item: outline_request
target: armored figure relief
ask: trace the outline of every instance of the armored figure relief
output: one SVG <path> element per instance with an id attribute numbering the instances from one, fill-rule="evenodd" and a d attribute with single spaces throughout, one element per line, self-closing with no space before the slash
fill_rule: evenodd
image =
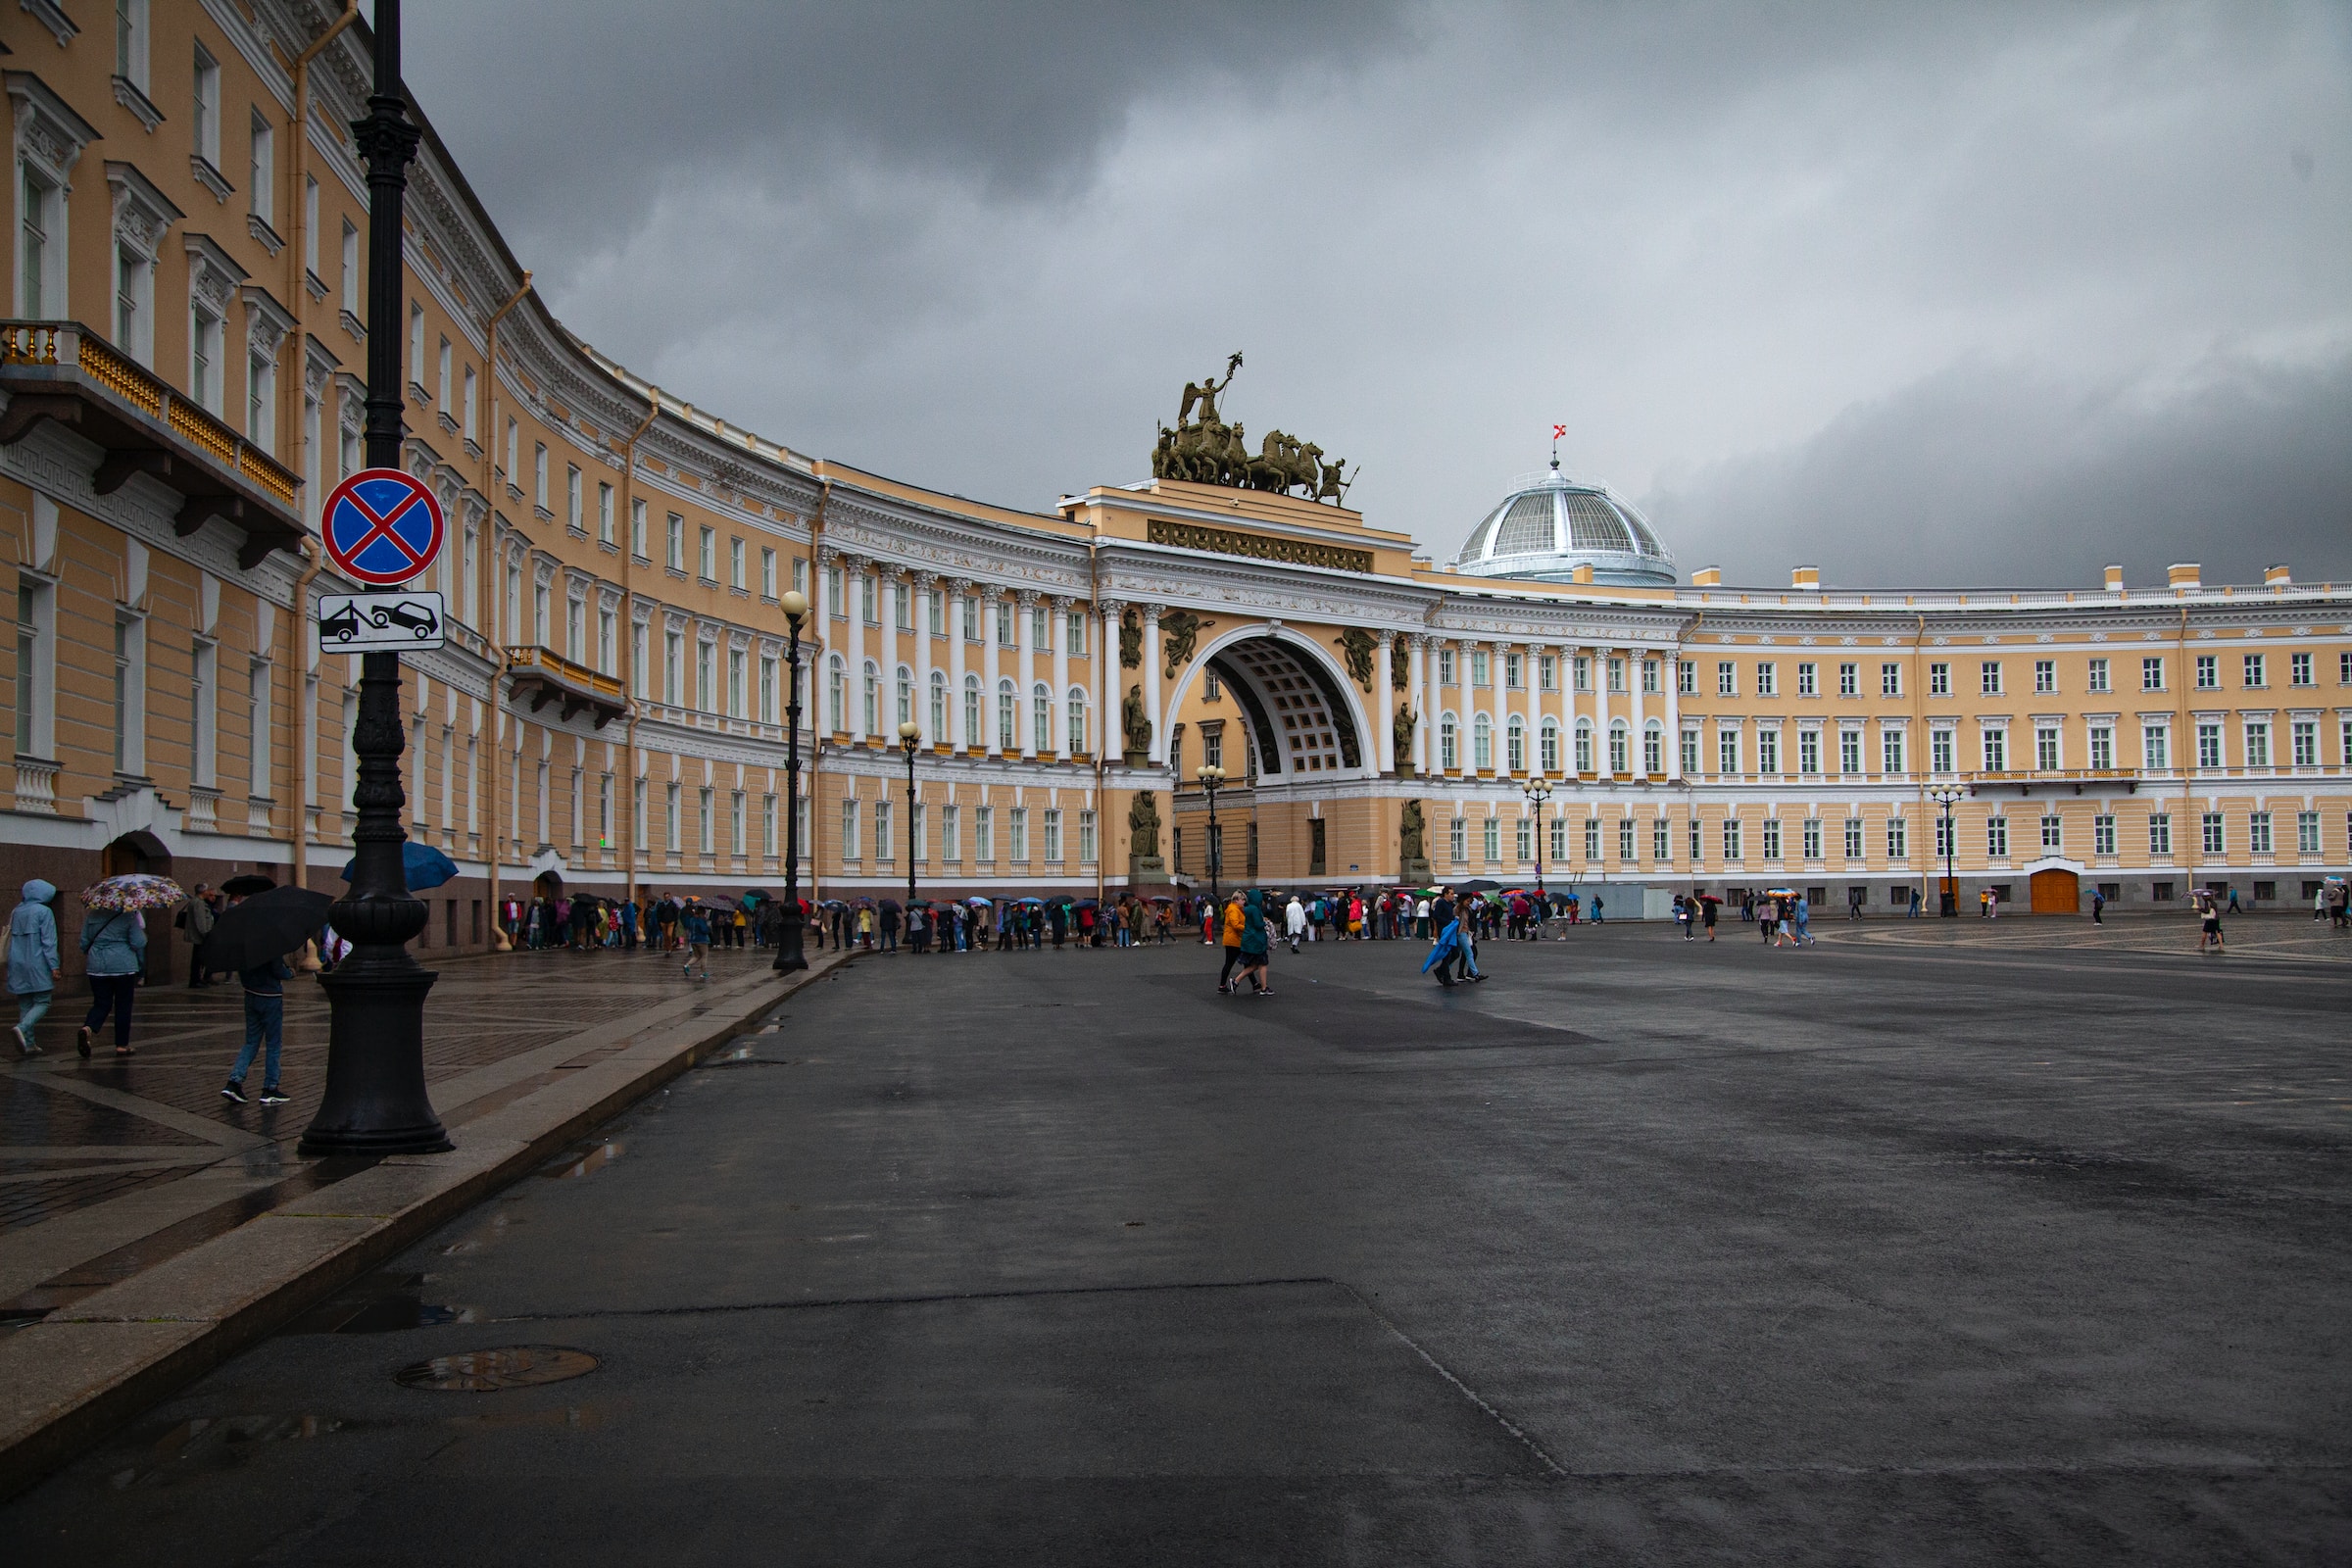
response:
<path id="1" fill-rule="evenodd" d="M 1420 801 L 1408 800 L 1403 806 L 1400 822 L 1400 857 L 1407 864 L 1426 860 L 1424 845 L 1425 825 Z"/>
<path id="2" fill-rule="evenodd" d="M 1254 454 L 1249 449 L 1245 425 L 1224 419 L 1217 400 L 1229 387 L 1244 359 L 1238 352 L 1229 357 L 1225 377 L 1185 383 L 1177 427 L 1159 426 L 1152 455 L 1153 477 L 1285 494 L 1296 492 L 1311 500 L 1344 504 L 1347 481 L 1343 478 L 1344 461 L 1326 461 L 1321 448 L 1278 429 L 1267 433 Z"/>
<path id="3" fill-rule="evenodd" d="M 1410 758 L 1412 739 L 1417 729 L 1418 716 L 1411 709 L 1409 703 L 1398 705 L 1393 723 L 1393 730 L 1396 756 L 1401 760 Z"/>
<path id="4" fill-rule="evenodd" d="M 1142 631 L 1140 613 L 1130 608 L 1121 618 L 1119 632 L 1120 662 L 1123 667 L 1138 668 L 1142 662 Z"/>
<path id="5" fill-rule="evenodd" d="M 1125 750 L 1130 753 L 1147 752 L 1151 744 L 1152 724 L 1142 694 L 1140 684 L 1132 684 L 1121 706 Z"/>
<path id="6" fill-rule="evenodd" d="M 1159 840 L 1160 818 L 1156 810 L 1154 793 L 1147 789 L 1134 796 L 1130 811 L 1130 854 L 1138 859 L 1156 860 L 1159 856 Z"/>
<path id="7" fill-rule="evenodd" d="M 1409 690 L 1410 679 L 1409 660 L 1404 657 L 1393 657 L 1391 672 L 1393 690 L 1402 692 Z"/>
<path id="8" fill-rule="evenodd" d="M 1375 659 L 1376 642 L 1371 634 L 1359 628 L 1348 628 L 1342 633 L 1336 645 L 1343 651 L 1346 665 L 1350 675 L 1367 694 L 1372 691 L 1375 672 Z"/>
<path id="9" fill-rule="evenodd" d="M 1164 677 L 1173 678 L 1181 667 L 1194 657 L 1200 632 L 1215 625 L 1214 620 L 1204 620 L 1186 612 L 1176 611 L 1164 614 L 1158 624 L 1165 640 L 1164 649 L 1165 661 Z"/>

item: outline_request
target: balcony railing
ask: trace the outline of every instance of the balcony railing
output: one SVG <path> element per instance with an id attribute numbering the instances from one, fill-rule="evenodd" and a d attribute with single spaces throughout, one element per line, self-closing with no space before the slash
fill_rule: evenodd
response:
<path id="1" fill-rule="evenodd" d="M 558 701 L 563 704 L 562 716 L 566 722 L 582 710 L 594 711 L 594 726 L 600 729 L 610 720 L 626 712 L 627 706 L 621 681 L 571 661 L 542 646 L 509 647 L 505 662 L 516 698 L 527 698 L 533 713 Z"/>
<path id="2" fill-rule="evenodd" d="M 304 531 L 296 509 L 297 475 L 105 339 L 74 321 L 0 321 L 0 385 L 10 396 L 0 418 L 0 445 L 14 445 L 44 420 L 55 420 L 102 448 L 105 454 L 90 478 L 94 494 L 111 494 L 138 474 L 148 475 L 182 497 L 174 531 L 185 537 L 216 516 L 241 528 L 246 536 L 238 561 L 250 570 L 273 549 L 297 553 Z"/>

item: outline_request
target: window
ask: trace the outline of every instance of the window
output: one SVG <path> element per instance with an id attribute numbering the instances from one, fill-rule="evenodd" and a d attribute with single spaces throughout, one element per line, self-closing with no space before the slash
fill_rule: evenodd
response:
<path id="1" fill-rule="evenodd" d="M 117 34 L 115 74 L 143 92 L 148 88 L 148 0 L 115 0 Z"/>
<path id="2" fill-rule="evenodd" d="M 199 404 L 217 416 L 221 412 L 224 380 L 222 366 L 223 326 L 221 318 L 208 311 L 200 301 L 190 307 L 190 337 L 189 391 Z"/>
<path id="3" fill-rule="evenodd" d="M 51 746 L 54 679 L 54 586 L 19 572 L 17 604 L 16 754 L 21 757 L 48 758 Z M 266 789 L 256 789 L 254 794 L 267 794 Z"/>
<path id="4" fill-rule="evenodd" d="M 1450 860 L 1458 864 L 1464 862 L 1466 858 L 1465 823 L 1461 816 L 1450 818 L 1448 830 L 1448 845 Z"/>
<path id="5" fill-rule="evenodd" d="M 1703 858 L 1702 844 L 1702 826 L 1694 811 L 1689 823 L 1690 856 L 1692 862 L 1692 869 L 1696 871 L 1699 861 Z"/>
<path id="6" fill-rule="evenodd" d="M 2057 855 L 2063 853 L 2063 818 L 2054 812 L 2045 812 L 2039 819 L 2041 849 L 2045 855 Z"/>
<path id="7" fill-rule="evenodd" d="M 534 443 L 533 487 L 534 506 L 539 512 L 549 513 L 549 455 L 547 446 L 543 443 Z"/>
<path id="8" fill-rule="evenodd" d="M 1862 772 L 1862 731 L 1854 728 L 1841 729 L 1839 737 L 1840 771 L 1844 774 L 1858 774 Z"/>
<path id="9" fill-rule="evenodd" d="M 1990 772 L 2000 772 L 2006 769 L 2005 729 L 1992 728 L 1984 730 L 1982 737 L 1982 754 L 1984 770 Z"/>
<path id="10" fill-rule="evenodd" d="M 2142 657 L 2142 678 L 2141 691 L 2160 692 L 2166 690 L 2164 661 L 2161 657 Z"/>
<path id="11" fill-rule="evenodd" d="M 1679 695 L 1695 695 L 1696 687 L 1695 661 L 1678 661 L 1677 687 Z"/>
<path id="12" fill-rule="evenodd" d="M 1053 748 L 1053 703 L 1050 688 L 1042 682 L 1032 687 L 1030 741 L 1030 750 L 1034 752 L 1050 752 Z"/>
<path id="13" fill-rule="evenodd" d="M 468 366 L 464 368 L 462 374 L 462 399 L 461 429 L 466 440 L 470 443 L 475 439 L 477 427 L 478 377 L 474 368 Z M 605 537 L 610 540 L 609 527 Z M 609 494 L 611 486 L 604 487 Z"/>
<path id="14" fill-rule="evenodd" d="M 120 616 L 115 627 L 113 701 L 114 732 L 114 768 L 117 773 L 137 775 L 145 773 L 144 726 L 145 669 L 145 623 L 139 616 Z"/>
<path id="15" fill-rule="evenodd" d="M 1540 734 L 1539 755 L 1541 769 L 1545 775 L 1558 773 L 1560 751 L 1558 726 L 1556 720 L 1546 717 L 1543 722 Z"/>
<path id="16" fill-rule="evenodd" d="M 2057 726 L 2044 725 L 2035 727 L 2035 767 L 2045 771 L 2056 771 L 2062 766 L 2061 758 L 2060 730 Z"/>
<path id="17" fill-rule="evenodd" d="M 771 794 L 761 796 L 761 830 L 762 852 L 765 857 L 772 859 L 778 855 L 777 798 Z M 916 827 L 919 836 L 921 824 L 918 816 Z"/>
<path id="18" fill-rule="evenodd" d="M 1482 650 L 1472 652 L 1470 659 L 1471 668 L 1471 686 L 1478 688 L 1487 688 L 1490 684 L 1490 655 Z"/>
<path id="19" fill-rule="evenodd" d="M 1506 728 L 1506 769 L 1514 774 L 1526 771 L 1526 735 L 1524 721 L 1519 715 L 1513 714 L 1508 720 Z"/>
<path id="20" fill-rule="evenodd" d="M 1504 655 L 1504 684 L 1507 689 L 1519 690 L 1524 688 L 1524 656 L 1514 651 Z"/>
<path id="21" fill-rule="evenodd" d="M 2271 727 L 2267 721 L 2247 721 L 2244 732 L 2245 765 L 2249 768 L 2267 768 L 2271 766 L 2270 744 Z"/>
<path id="22" fill-rule="evenodd" d="M 2001 671 L 2001 663 L 1997 661 L 1984 661 L 1981 665 L 1981 695 L 2000 695 L 2003 691 Z"/>
<path id="23" fill-rule="evenodd" d="M 2114 857 L 2117 853 L 2116 819 L 2112 813 L 2099 813 L 2093 817 L 2093 854 L 2102 857 Z"/>
<path id="24" fill-rule="evenodd" d="M 2217 722 L 2201 722 L 2196 726 L 2197 765 L 2201 768 L 2219 768 L 2225 766 L 2222 725 Z"/>
<path id="25" fill-rule="evenodd" d="M 1538 659 L 1539 685 L 1541 690 L 1548 692 L 1557 690 L 1557 660 L 1555 656 L 1544 655 Z"/>
<path id="26" fill-rule="evenodd" d="M 1486 713 L 1480 712 L 1474 715 L 1472 730 L 1472 765 L 1475 770 L 1486 771 L 1493 768 L 1493 738 L 1492 721 Z"/>
<path id="27" fill-rule="evenodd" d="M 1637 836 L 1635 823 L 1630 817 L 1619 820 L 1618 829 L 1618 849 L 1620 861 L 1632 862 L 1637 859 Z"/>
<path id="28" fill-rule="evenodd" d="M 1685 729 L 1681 737 L 1681 770 L 1685 776 L 1696 775 L 1701 771 L 1700 764 L 1701 737 L 1697 728 Z"/>
<path id="29" fill-rule="evenodd" d="M 274 187 L 273 131 L 270 122 L 257 110 L 250 117 L 249 206 L 250 213 L 266 225 L 274 222 L 273 198 Z"/>
<path id="30" fill-rule="evenodd" d="M 942 806 L 940 819 L 941 844 L 940 853 L 943 861 L 954 863 L 960 860 L 960 808 L 951 804 Z"/>
<path id="31" fill-rule="evenodd" d="M 1438 678 L 1441 685 L 1455 685 L 1456 666 L 1454 650 L 1448 648 L 1439 650 L 1439 673 Z"/>
<path id="32" fill-rule="evenodd" d="M 1575 754 L 1576 771 L 1580 773 L 1590 773 L 1594 771 L 1593 744 L 1590 722 L 1579 719 L 1575 734 Z"/>
<path id="33" fill-rule="evenodd" d="M 1755 667 L 1755 694 L 1763 698 L 1778 695 L 1776 665 L 1771 662 L 1759 662 Z"/>
<path id="34" fill-rule="evenodd" d="M 1592 691 L 1592 660 L 1588 657 L 1579 656 L 1572 661 L 1572 686 L 1574 691 L 1581 693 Z"/>
<path id="35" fill-rule="evenodd" d="M 245 429 L 250 440 L 267 450 L 275 447 L 274 417 L 276 407 L 276 367 L 272 356 L 257 350 L 249 355 L 248 365 Z"/>
<path id="36" fill-rule="evenodd" d="M 744 650 L 729 649 L 727 659 L 726 713 L 730 716 L 740 717 L 747 716 L 746 698 L 747 655 Z"/>
<path id="37" fill-rule="evenodd" d="M 116 343 L 143 365 L 153 364 L 153 348 L 148 328 L 153 315 L 153 264 L 127 246 L 117 246 L 116 298 L 114 330 Z"/>
<path id="38" fill-rule="evenodd" d="M 977 596 L 966 596 L 962 602 L 962 637 L 970 643 L 982 640 L 980 602 Z"/>
<path id="39" fill-rule="evenodd" d="M 1823 858 L 1823 832 L 1821 819 L 1809 817 L 1803 820 L 1801 832 L 1801 847 L 1803 858 L 1811 861 Z"/>
<path id="40" fill-rule="evenodd" d="M 1662 755 L 1663 739 L 1662 728 L 1653 721 L 1646 730 L 1643 739 L 1643 770 L 1646 775 L 1655 776 L 1662 773 Z"/>
<path id="41" fill-rule="evenodd" d="M 853 799 L 843 801 L 841 819 L 841 858 L 846 860 L 860 859 L 859 830 L 859 803 Z"/>
<path id="42" fill-rule="evenodd" d="M 993 862 L 995 858 L 994 848 L 994 828 L 995 807 L 982 806 L 975 808 L 974 825 L 974 852 L 976 859 L 985 862 Z"/>
<path id="43" fill-rule="evenodd" d="M 2202 852 L 2205 857 L 2220 857 L 2226 854 L 2226 835 L 2224 814 L 2217 811 L 2201 812 L 2201 832 Z"/>
<path id="44" fill-rule="evenodd" d="M 420 304 L 412 300 L 409 316 L 408 379 L 421 394 L 425 386 L 425 314 Z M 541 506 L 545 505 L 545 486 L 542 482 L 539 498 Z"/>
<path id="45" fill-rule="evenodd" d="M 2143 729 L 2143 768 L 2160 771 L 2169 768 L 2169 727 L 2160 723 L 2146 725 Z"/>
<path id="46" fill-rule="evenodd" d="M 194 153 L 218 170 L 220 159 L 220 73 L 218 65 L 202 46 L 194 48 L 191 128 Z"/>
<path id="47" fill-rule="evenodd" d="M 1626 662 L 1623 658 L 1613 657 L 1607 661 L 1608 691 L 1613 694 L 1625 693 L 1626 689 Z"/>
<path id="48" fill-rule="evenodd" d="M 1084 688 L 1072 687 L 1066 697 L 1066 739 L 1068 752 L 1075 757 L 1089 753 L 1088 703 Z"/>
<path id="49" fill-rule="evenodd" d="M 2267 687 L 2267 661 L 2265 655 L 2257 653 L 2244 655 L 2242 661 L 2243 686 L 2250 689 Z"/>
<path id="50" fill-rule="evenodd" d="M 683 572 L 685 565 L 684 550 L 685 522 L 681 514 L 669 513 L 666 518 L 666 562 L 668 568 L 674 571 Z M 836 594 L 832 602 L 838 606 L 840 601 Z"/>
<path id="51" fill-rule="evenodd" d="M 2296 720 L 2291 727 L 2292 765 L 2299 768 L 2319 766 L 2318 725 L 2316 721 Z"/>
<path id="52" fill-rule="evenodd" d="M 704 525 L 699 528 L 698 539 L 698 573 L 703 580 L 713 583 L 717 582 L 716 551 L 715 544 L 716 536 L 714 527 Z M 870 598 L 871 582 L 867 579 L 867 591 Z"/>
<path id="53" fill-rule="evenodd" d="M 1073 611 L 1068 613 L 1064 630 L 1066 655 L 1072 658 L 1082 658 L 1087 656 L 1088 640 L 1087 626 L 1089 617 L 1086 612 Z"/>
<path id="54" fill-rule="evenodd" d="M 1935 819 L 1935 858 L 1939 860 L 1947 860 L 1955 855 L 1955 822 L 1947 816 L 1939 816 Z"/>
<path id="55" fill-rule="evenodd" d="M 729 555 L 729 584 L 735 589 L 748 590 L 746 547 L 743 538 L 731 536 Z"/>
<path id="56" fill-rule="evenodd" d="M 2034 668 L 2034 692 L 2041 695 L 2054 694 L 2058 690 L 2055 660 L 2035 660 Z"/>
<path id="57" fill-rule="evenodd" d="M 2250 854 L 2261 856 L 2274 854 L 2273 817 L 2269 811 L 2257 811 L 2250 814 L 2248 828 L 2248 848 Z"/>
<path id="58" fill-rule="evenodd" d="M 980 676 L 968 672 L 964 680 L 963 703 L 963 732 L 966 746 L 983 745 L 982 691 Z"/>
<path id="59" fill-rule="evenodd" d="M 716 711 L 718 707 L 718 693 L 716 688 L 715 646 L 711 641 L 704 640 L 697 643 L 697 707 L 705 711 Z M 870 688 L 870 669 L 869 665 L 869 692 Z"/>
<path id="60" fill-rule="evenodd" d="M 1780 732 L 1774 728 L 1767 727 L 1759 729 L 1757 755 L 1759 773 L 1771 775 L 1780 773 L 1779 748 Z"/>
<path id="61" fill-rule="evenodd" d="M 566 465 L 566 524 L 573 532 L 585 534 L 583 484 L 581 471 L 576 465 Z"/>
<path id="62" fill-rule="evenodd" d="M 1719 751 L 1719 773 L 1735 776 L 1740 772 L 1740 732 L 1737 728 L 1719 727 L 1718 733 Z"/>
<path id="63" fill-rule="evenodd" d="M 1882 753 L 1883 770 L 1888 774 L 1901 774 L 1906 771 L 1905 745 L 1905 731 L 1882 726 Z"/>
<path id="64" fill-rule="evenodd" d="M 763 545 L 760 550 L 760 593 L 764 600 L 775 601 L 778 597 L 777 561 L 775 549 Z M 936 614 L 937 596 L 933 595 L 931 600 Z"/>
<path id="65" fill-rule="evenodd" d="M 1628 735 L 1622 721 L 1612 725 L 1608 739 L 1610 769 L 1613 774 L 1622 774 L 1628 771 Z"/>
<path id="66" fill-rule="evenodd" d="M 1728 818 L 1723 822 L 1721 836 L 1723 858 L 1728 860 L 1738 860 L 1742 858 L 1741 823 L 1736 818 Z"/>
<path id="67" fill-rule="evenodd" d="M 1009 649 L 1017 646 L 1016 633 L 1015 607 L 1011 600 L 999 599 L 995 601 L 996 640 L 999 647 Z M 873 614 L 869 589 L 867 620 L 871 623 L 875 618 Z"/>
<path id="68" fill-rule="evenodd" d="M 1736 665 L 1733 662 L 1719 662 L 1717 670 L 1718 678 L 1717 691 L 1719 696 L 1736 696 L 1738 693 Z"/>
<path id="69" fill-rule="evenodd" d="M 1907 832 L 1907 820 L 1896 815 L 1887 819 L 1886 826 L 1886 856 L 1889 859 L 1899 861 L 1908 858 Z"/>
<path id="70" fill-rule="evenodd" d="M 1549 855 L 1554 861 L 1563 862 L 1568 858 L 1567 823 L 1564 817 L 1554 816 L 1549 823 Z"/>
<path id="71" fill-rule="evenodd" d="M 249 738 L 248 772 L 248 793 L 253 799 L 262 800 L 270 796 L 272 787 L 272 759 L 274 728 L 271 722 L 271 665 L 257 658 L 249 664 L 247 703 L 247 734 Z"/>
<path id="72" fill-rule="evenodd" d="M 2005 816 L 1988 817 L 1986 824 L 1986 853 L 1989 858 L 1996 860 L 2006 859 L 2009 852 L 2008 841 L 2008 825 Z"/>
<path id="73" fill-rule="evenodd" d="M 340 265 L 340 294 L 342 311 L 357 319 L 361 309 L 360 286 L 360 235 L 356 226 L 345 219 L 341 226 Z"/>
<path id="74" fill-rule="evenodd" d="M 880 862 L 894 859 L 893 825 L 892 803 L 881 801 L 874 804 L 872 814 L 872 841 L 873 858 Z"/>
<path id="75" fill-rule="evenodd" d="M 1041 817 L 1043 858 L 1048 863 L 1058 863 L 1063 859 L 1061 810 L 1049 808 L 1042 810 Z"/>
<path id="76" fill-rule="evenodd" d="M 1597 818 L 1588 817 L 1584 824 L 1584 854 L 1588 861 L 1597 861 L 1601 856 L 1600 842 L 1601 834 L 1600 824 Z"/>
<path id="77" fill-rule="evenodd" d="M 1017 751 L 1017 693 L 1011 679 L 1001 679 L 998 690 L 998 750 L 1008 753 Z"/>
<path id="78" fill-rule="evenodd" d="M 1818 664 L 1812 662 L 1801 662 L 1797 664 L 1796 696 L 1807 698 L 1819 696 L 1818 673 Z"/>
<path id="79" fill-rule="evenodd" d="M 1799 773 L 1805 775 L 1819 774 L 1821 768 L 1820 744 L 1820 730 L 1809 728 L 1799 730 Z"/>
<path id="80" fill-rule="evenodd" d="M 1859 665 L 1854 662 L 1848 662 L 1839 663 L 1839 695 L 1843 698 L 1853 698 L 1859 696 Z"/>
<path id="81" fill-rule="evenodd" d="M 1660 690 L 1659 676 L 1660 672 L 1659 661 L 1652 659 L 1643 659 L 1642 662 L 1642 691 L 1645 694 L 1658 694 Z"/>
<path id="82" fill-rule="evenodd" d="M 1864 857 L 1864 818 L 1849 816 L 1843 820 L 1842 846 L 1844 857 L 1847 860 L 1861 860 Z"/>
<path id="83" fill-rule="evenodd" d="M 1948 662 L 1936 662 L 1930 663 L 1930 696 L 1950 696 L 1950 666 Z"/>
<path id="84" fill-rule="evenodd" d="M 2320 838 L 2320 814 L 2316 811 L 2300 811 L 2297 815 L 2297 854 L 2307 857 L 2317 857 L 2322 853 Z"/>
<path id="85" fill-rule="evenodd" d="M 2106 693 L 2110 691 L 2110 661 L 2105 658 L 2095 658 L 2088 661 L 2086 668 L 2086 689 L 2093 693 Z"/>
<path id="86" fill-rule="evenodd" d="M 2195 688 L 2199 690 L 2218 690 L 2220 685 L 2218 670 L 2219 657 L 2212 655 L 2200 655 L 2195 657 Z"/>
<path id="87" fill-rule="evenodd" d="M 2150 858 L 2167 858 L 2172 853 L 2169 813 L 2153 813 L 2148 817 L 2149 849 Z"/>
<path id="88" fill-rule="evenodd" d="M 1782 823 L 1776 818 L 1767 818 L 1761 825 L 1761 848 L 1762 858 L 1770 862 L 1782 859 Z"/>
<path id="89" fill-rule="evenodd" d="M 2315 685 L 2314 658 L 2310 653 L 2299 653 L 2290 654 L 2289 677 L 2290 685 L 2304 687 Z"/>
<path id="90" fill-rule="evenodd" d="M 1902 695 L 1902 665 L 1897 662 L 1883 662 L 1881 668 L 1881 689 L 1883 697 L 1898 697 Z"/>

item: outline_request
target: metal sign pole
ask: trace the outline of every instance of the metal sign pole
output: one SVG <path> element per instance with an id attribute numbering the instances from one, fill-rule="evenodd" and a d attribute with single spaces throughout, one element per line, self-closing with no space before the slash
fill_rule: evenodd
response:
<path id="1" fill-rule="evenodd" d="M 352 750 L 357 758 L 355 863 L 349 891 L 331 906 L 329 920 L 354 947 L 322 981 L 332 1007 L 324 1101 L 299 1147 L 302 1155 L 441 1152 L 453 1147 L 430 1105 L 422 1065 L 423 1005 L 436 975 L 419 966 L 406 946 L 425 929 L 429 911 L 408 889 L 403 865 L 401 673 L 398 652 L 366 652 Z M 369 468 L 400 469 L 405 433 L 402 416 L 403 207 L 406 166 L 416 154 L 421 131 L 408 121 L 401 87 L 399 0 L 376 0 L 374 15 L 374 88 L 368 117 L 353 125 L 369 172 L 368 316 L 366 455 Z"/>

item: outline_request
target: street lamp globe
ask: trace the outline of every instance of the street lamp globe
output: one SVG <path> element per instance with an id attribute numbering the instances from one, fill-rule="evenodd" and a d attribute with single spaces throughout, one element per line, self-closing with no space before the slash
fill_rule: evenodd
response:
<path id="1" fill-rule="evenodd" d="M 920 736 L 920 726 L 911 721 L 901 724 L 898 728 L 898 734 L 902 742 L 911 746 Z"/>
<path id="2" fill-rule="evenodd" d="M 779 602 L 780 607 L 785 615 L 797 619 L 805 616 L 808 609 L 808 601 L 806 595 L 798 589 L 786 591 Z"/>

